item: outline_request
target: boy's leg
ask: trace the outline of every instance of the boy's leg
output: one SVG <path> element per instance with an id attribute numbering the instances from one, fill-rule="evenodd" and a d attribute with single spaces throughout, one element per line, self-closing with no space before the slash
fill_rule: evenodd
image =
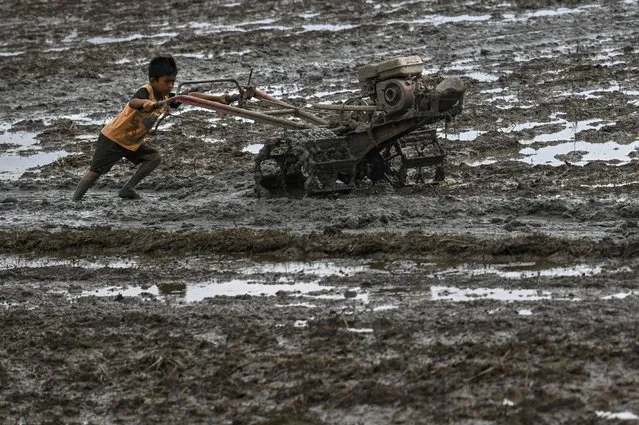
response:
<path id="1" fill-rule="evenodd" d="M 126 199 L 139 199 L 140 197 L 134 189 L 137 185 L 157 167 L 161 162 L 162 158 L 159 152 L 152 148 L 143 145 L 138 151 L 136 156 L 127 156 L 127 158 L 133 162 L 140 164 L 133 176 L 129 180 L 121 189 L 118 194 L 119 197 Z"/>
<path id="2" fill-rule="evenodd" d="M 100 175 L 90 170 L 88 170 L 78 184 L 73 195 L 73 201 L 80 201 L 87 191 L 93 186 L 95 182 L 99 177 Z"/>
<path id="3" fill-rule="evenodd" d="M 100 134 L 96 143 L 96 147 L 91 162 L 90 167 L 78 184 L 72 198 L 75 201 L 79 201 L 94 184 L 101 175 L 107 173 L 117 161 L 119 161 L 125 154 L 124 149 L 101 134 Z"/>

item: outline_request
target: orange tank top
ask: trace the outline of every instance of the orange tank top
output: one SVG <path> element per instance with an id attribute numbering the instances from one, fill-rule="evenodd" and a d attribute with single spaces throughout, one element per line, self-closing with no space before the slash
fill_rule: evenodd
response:
<path id="1" fill-rule="evenodd" d="M 129 150 L 134 151 L 138 150 L 142 143 L 143 139 L 159 117 L 164 112 L 164 107 L 150 112 L 146 112 L 142 109 L 137 109 L 131 108 L 127 102 L 123 109 L 115 118 L 102 129 L 101 133 L 114 142 Z M 156 102 L 154 91 L 150 84 L 143 85 L 147 90 L 149 94 L 149 100 Z M 166 100 L 168 96 L 163 99 L 161 100 Z"/>

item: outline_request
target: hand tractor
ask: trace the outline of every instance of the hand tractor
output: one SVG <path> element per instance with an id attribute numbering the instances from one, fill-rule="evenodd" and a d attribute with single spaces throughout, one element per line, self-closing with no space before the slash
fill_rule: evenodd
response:
<path id="1" fill-rule="evenodd" d="M 425 183 L 424 168 L 434 167 L 433 183 L 443 180 L 445 152 L 437 139 L 437 124 L 446 123 L 462 112 L 465 87 L 461 79 L 455 77 L 447 78 L 422 76 L 423 63 L 419 55 L 396 58 L 360 67 L 358 73 L 360 94 L 338 104 L 314 104 L 301 107 L 275 98 L 251 86 L 243 86 L 235 79 L 184 81 L 177 87 L 178 95 L 171 100 L 278 126 L 284 129 L 278 136 L 265 141 L 255 160 L 254 171 L 256 192 L 258 196 L 292 196 L 322 195 L 351 190 L 384 181 L 397 188 L 416 183 Z M 182 87 L 222 82 L 231 82 L 238 88 L 237 107 L 219 102 L 219 96 L 211 96 L 199 91 L 180 94 Z"/>

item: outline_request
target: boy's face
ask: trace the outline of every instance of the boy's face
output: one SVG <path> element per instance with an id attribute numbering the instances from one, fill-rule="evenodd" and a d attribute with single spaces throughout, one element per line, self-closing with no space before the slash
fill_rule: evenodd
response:
<path id="1" fill-rule="evenodd" d="M 152 78 L 150 79 L 150 83 L 154 90 L 163 95 L 169 94 L 173 89 L 176 77 L 177 76 L 163 76 L 158 79 Z"/>

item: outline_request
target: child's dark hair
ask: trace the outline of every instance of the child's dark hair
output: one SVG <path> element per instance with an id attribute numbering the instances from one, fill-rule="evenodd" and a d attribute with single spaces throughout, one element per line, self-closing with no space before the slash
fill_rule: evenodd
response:
<path id="1" fill-rule="evenodd" d="M 177 76 L 178 70 L 175 60 L 172 56 L 157 56 L 150 61 L 148 69 L 149 78 L 158 79 L 163 76 Z"/>

